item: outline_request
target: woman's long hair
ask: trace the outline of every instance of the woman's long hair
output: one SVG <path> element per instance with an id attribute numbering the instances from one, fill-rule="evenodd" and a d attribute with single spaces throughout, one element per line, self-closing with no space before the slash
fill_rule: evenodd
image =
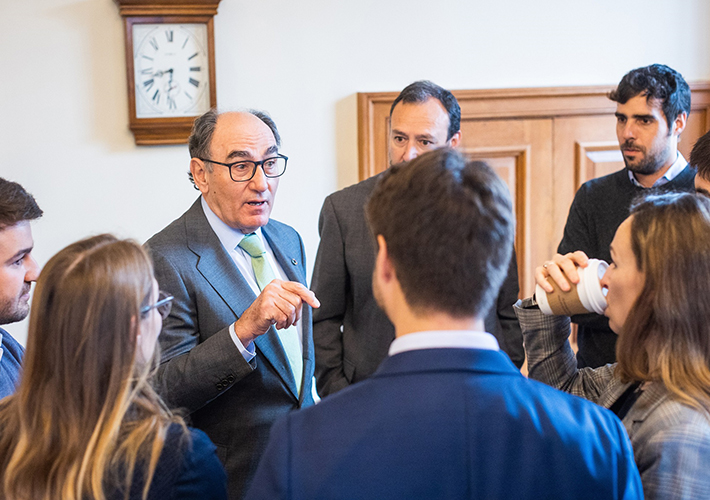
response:
<path id="1" fill-rule="evenodd" d="M 137 337 L 141 320 L 141 307 L 148 304 L 153 286 L 153 269 L 150 259 L 138 244 L 103 234 L 77 242 L 60 251 L 44 267 L 37 282 L 31 309 L 27 349 L 21 381 L 17 393 L 0 403 L 0 465 L 2 472 L 2 497 L 10 499 L 103 499 L 117 491 L 128 493 L 134 472 L 143 479 L 143 495 L 145 499 L 171 421 L 185 426 L 180 418 L 172 416 L 146 380 L 156 362 L 137 362 Z"/>
<path id="2" fill-rule="evenodd" d="M 631 243 L 638 269 L 645 274 L 645 283 L 624 324 L 617 343 L 617 372 L 623 380 L 661 381 L 677 399 L 710 415 L 710 199 L 688 193 L 675 193 L 648 197 L 631 208 Z"/>

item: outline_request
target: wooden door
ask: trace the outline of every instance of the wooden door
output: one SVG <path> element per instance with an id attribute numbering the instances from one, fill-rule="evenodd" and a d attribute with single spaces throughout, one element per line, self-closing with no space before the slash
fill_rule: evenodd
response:
<path id="1" fill-rule="evenodd" d="M 470 158 L 487 162 L 506 183 L 510 191 L 517 221 L 515 243 L 518 260 L 520 285 L 524 289 L 530 289 L 533 285 L 529 282 L 532 278 L 530 270 L 537 260 L 550 253 L 549 242 L 552 236 L 551 214 L 553 195 L 553 182 L 550 169 L 545 167 L 552 161 L 552 119 L 521 119 L 513 122 L 497 120 L 485 120 L 467 121 L 462 123 L 462 140 L 459 149 Z"/>
<path id="2" fill-rule="evenodd" d="M 614 112 L 617 105 L 606 97 L 612 87 L 569 87 L 563 88 L 473 90 L 453 91 L 461 106 L 462 151 L 471 158 L 486 160 L 509 186 L 517 219 L 516 244 L 522 296 L 529 296 L 535 287 L 532 278 L 534 267 L 553 255 L 561 238 L 571 202 L 578 187 L 587 180 L 619 170 L 623 164 L 616 137 Z M 360 178 L 364 179 L 387 168 L 387 142 L 389 109 L 398 92 L 358 93 Z M 679 149 L 687 159 L 696 140 L 710 128 L 710 83 L 691 84 L 692 109 L 686 129 L 682 134 Z"/>

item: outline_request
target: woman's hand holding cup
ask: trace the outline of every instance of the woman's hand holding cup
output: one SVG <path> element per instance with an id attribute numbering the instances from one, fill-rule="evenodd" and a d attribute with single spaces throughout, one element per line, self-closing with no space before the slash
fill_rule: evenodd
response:
<path id="1" fill-rule="evenodd" d="M 556 254 L 552 259 L 537 267 L 535 271 L 535 281 L 545 292 L 551 293 L 555 290 L 548 280 L 549 276 L 555 281 L 562 291 L 566 292 L 570 290 L 570 282 L 576 285 L 580 280 L 577 270 L 578 267 L 584 268 L 587 267 L 589 259 L 585 253 L 581 251 L 576 251 L 564 255 Z"/>
<path id="2" fill-rule="evenodd" d="M 597 259 L 589 259 L 585 253 L 581 251 L 565 254 L 556 254 L 551 260 L 536 268 L 535 273 L 536 287 L 535 296 L 536 302 L 544 314 L 570 316 L 592 312 L 599 314 L 603 314 L 606 308 L 606 291 L 601 285 L 600 281 L 608 267 L 607 263 Z"/>

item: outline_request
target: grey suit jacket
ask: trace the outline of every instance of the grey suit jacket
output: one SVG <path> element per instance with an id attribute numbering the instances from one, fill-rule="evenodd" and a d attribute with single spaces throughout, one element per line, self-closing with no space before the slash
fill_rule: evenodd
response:
<path id="1" fill-rule="evenodd" d="M 375 245 L 366 223 L 364 206 L 381 174 L 327 196 L 320 215 L 319 228 L 321 239 L 313 272 L 312 289 L 321 302 L 321 307 L 314 311 L 314 338 L 316 357 L 316 375 L 319 394 L 325 396 L 372 375 L 387 356 L 389 346 L 395 337 L 394 327 L 373 299 L 371 279 L 375 260 Z M 524 358 L 520 328 L 512 307 L 518 298 L 519 291 L 516 259 L 512 255 L 508 275 L 500 291 L 496 305 L 485 319 L 485 329 L 496 337 L 501 347 L 518 367 L 522 366 Z"/>
<path id="2" fill-rule="evenodd" d="M 697 410 L 680 402 L 660 383 L 652 383 L 642 393 L 622 421 L 629 435 L 640 474 L 646 499 L 691 499 L 710 498 L 710 476 L 707 471 L 710 460 L 710 419 Z M 570 319 L 563 316 L 545 316 L 537 308 L 525 309 L 531 303 L 527 300 L 517 302 L 515 307 L 523 332 L 530 377 L 567 392 L 583 397 L 609 409 L 631 384 L 622 382 L 615 374 L 616 364 L 608 364 L 599 368 L 578 368 L 575 356 L 567 340 L 570 332 Z"/>
<path id="3" fill-rule="evenodd" d="M 286 354 L 273 327 L 255 341 L 257 355 L 250 364 L 245 361 L 229 334 L 229 327 L 252 303 L 256 297 L 207 221 L 198 199 L 186 213 L 146 242 L 154 260 L 156 277 L 161 289 L 175 296 L 170 316 L 165 320 L 160 339 L 162 362 L 155 382 L 171 407 L 186 408 L 194 426 L 206 432 L 215 445 L 228 474 L 230 499 L 241 498 L 249 485 L 267 440 L 271 425 L 276 419 L 293 409 L 313 404 L 311 389 L 314 365 L 310 307 L 305 304 L 302 312 L 304 365 L 303 386 L 299 397 Z M 299 235 L 290 227 L 272 220 L 262 230 L 278 261 L 290 280 L 305 284 L 305 251 Z"/>

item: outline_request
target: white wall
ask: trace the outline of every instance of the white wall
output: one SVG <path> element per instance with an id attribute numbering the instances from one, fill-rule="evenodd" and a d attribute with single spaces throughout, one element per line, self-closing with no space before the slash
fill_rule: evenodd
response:
<path id="1" fill-rule="evenodd" d="M 305 240 L 311 269 L 318 243 L 317 218 L 324 196 L 357 180 L 356 91 L 397 91 L 414 80 L 426 78 L 452 89 L 613 84 L 629 69 L 656 62 L 667 63 L 691 81 L 710 79 L 710 4 L 705 0 L 519 0 L 515 1 L 449 0 L 223 0 L 215 17 L 218 103 L 221 108 L 250 107 L 269 110 L 279 126 L 283 140 L 282 151 L 290 157 L 289 170 L 281 182 L 273 217 L 295 226 Z M 117 6 L 110 0 L 0 0 L 0 175 L 19 182 L 35 195 L 46 216 L 34 226 L 37 259 L 42 264 L 65 244 L 94 233 L 109 232 L 143 241 L 181 214 L 197 196 L 185 177 L 189 159 L 186 146 L 135 147 L 128 123 L 123 29 Z M 8 329 L 24 341 L 25 322 Z"/>

